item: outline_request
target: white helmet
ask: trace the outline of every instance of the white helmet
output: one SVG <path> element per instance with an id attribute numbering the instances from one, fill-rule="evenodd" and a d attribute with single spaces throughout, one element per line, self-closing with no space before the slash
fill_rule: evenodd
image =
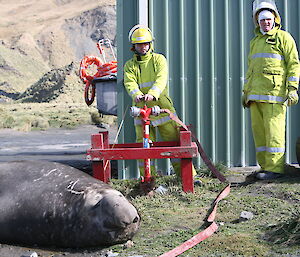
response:
<path id="1" fill-rule="evenodd" d="M 272 11 L 275 17 L 275 23 L 280 24 L 281 24 L 281 21 L 280 16 L 275 3 L 274 0 L 255 0 L 253 3 L 253 21 L 256 26 L 259 26 L 258 21 L 258 15 L 260 11 L 264 10 L 268 10 Z"/>

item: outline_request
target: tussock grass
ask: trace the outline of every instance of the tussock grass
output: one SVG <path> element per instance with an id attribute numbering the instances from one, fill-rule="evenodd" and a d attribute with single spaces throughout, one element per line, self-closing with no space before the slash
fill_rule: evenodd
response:
<path id="1" fill-rule="evenodd" d="M 99 124 L 101 123 L 112 124 L 116 122 L 116 117 L 104 115 L 105 116 L 100 116 L 96 108 L 86 106 L 86 104 L 77 104 L 41 103 L 9 103 L 0 105 L 0 129 L 7 128 L 21 131 L 40 130 L 45 130 L 49 128 L 74 128 L 84 124 Z"/>
<path id="2" fill-rule="evenodd" d="M 289 219 L 285 220 L 278 224 L 270 226 L 266 234 L 266 239 L 272 243 L 283 245 L 290 246 L 300 245 L 300 211 L 296 209 L 296 212 L 292 213 L 291 217 Z"/>

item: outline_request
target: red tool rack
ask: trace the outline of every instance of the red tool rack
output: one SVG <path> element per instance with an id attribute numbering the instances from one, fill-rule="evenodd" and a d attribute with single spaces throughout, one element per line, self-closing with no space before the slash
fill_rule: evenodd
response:
<path id="1" fill-rule="evenodd" d="M 150 148 L 143 148 L 142 143 L 109 144 L 109 136 L 108 131 L 100 132 L 91 136 L 91 149 L 87 150 L 87 159 L 92 161 L 93 175 L 96 178 L 106 183 L 111 179 L 111 169 L 110 160 L 144 159 L 146 157 L 152 159 L 175 158 L 181 159 L 181 171 L 182 187 L 184 192 L 194 192 L 193 176 L 192 171 L 192 158 L 198 156 L 198 149 L 196 143 L 191 141 L 191 131 L 181 130 L 180 133 L 179 141 L 154 142 Z"/>

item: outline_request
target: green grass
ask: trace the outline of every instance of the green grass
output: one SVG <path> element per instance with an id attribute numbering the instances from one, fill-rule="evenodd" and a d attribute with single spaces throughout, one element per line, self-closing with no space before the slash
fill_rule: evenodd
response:
<path id="1" fill-rule="evenodd" d="M 281 256 L 285 254 L 293 254 L 297 257 L 300 252 L 299 235 L 300 228 L 299 221 L 299 213 L 294 211 L 300 208 L 299 197 L 299 186 L 300 180 L 288 177 L 273 183 L 257 182 L 246 186 L 232 187 L 229 196 L 219 203 L 216 217 L 216 221 L 219 226 L 218 231 L 210 237 L 179 256 Z M 127 180 L 123 181 L 113 180 L 112 185 L 127 196 L 137 208 L 142 218 L 140 230 L 133 239 L 134 244 L 132 248 L 123 249 L 123 245 L 118 245 L 108 248 L 122 256 L 140 255 L 145 256 L 158 256 L 172 249 L 181 244 L 204 229 L 207 224 L 204 220 L 214 199 L 225 185 L 206 175 L 202 175 L 208 182 L 195 187 L 195 194 L 187 194 L 182 192 L 180 182 L 174 177 L 157 178 L 156 185 L 166 185 L 169 190 L 165 195 L 156 194 L 152 197 L 138 195 L 139 182 L 135 180 Z M 246 221 L 240 221 L 239 216 L 242 211 L 251 211 L 254 215 L 253 219 Z"/>

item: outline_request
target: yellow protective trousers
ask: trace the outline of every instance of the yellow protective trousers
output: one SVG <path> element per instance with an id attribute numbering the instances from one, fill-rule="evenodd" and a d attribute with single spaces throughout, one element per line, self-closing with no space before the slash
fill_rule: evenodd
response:
<path id="1" fill-rule="evenodd" d="M 157 127 L 160 135 L 163 141 L 178 141 L 179 139 L 179 129 L 176 122 L 172 120 L 170 120 L 158 126 Z M 175 171 L 176 175 L 180 177 L 181 167 L 180 163 L 180 159 L 176 159 L 172 158 L 170 160 Z M 135 126 L 136 136 L 136 142 L 142 142 L 143 140 L 143 126 L 141 125 L 137 125 Z M 156 131 L 155 127 L 151 126 L 150 127 L 149 135 L 151 141 L 154 142 L 156 141 Z M 142 160 L 138 160 L 140 173 L 142 175 L 144 175 L 144 160 L 140 159 Z M 157 175 L 155 166 L 154 164 L 154 160 L 150 161 L 151 174 L 153 175 Z M 197 174 L 195 169 L 193 166 L 193 177 Z"/>
<path id="2" fill-rule="evenodd" d="M 282 104 L 276 104 L 260 102 L 251 102 L 250 108 L 252 125 L 252 129 L 256 150 L 256 157 L 259 164 L 262 170 L 280 173 L 284 173 L 285 153 L 285 137 L 286 115 L 286 105 Z"/>

